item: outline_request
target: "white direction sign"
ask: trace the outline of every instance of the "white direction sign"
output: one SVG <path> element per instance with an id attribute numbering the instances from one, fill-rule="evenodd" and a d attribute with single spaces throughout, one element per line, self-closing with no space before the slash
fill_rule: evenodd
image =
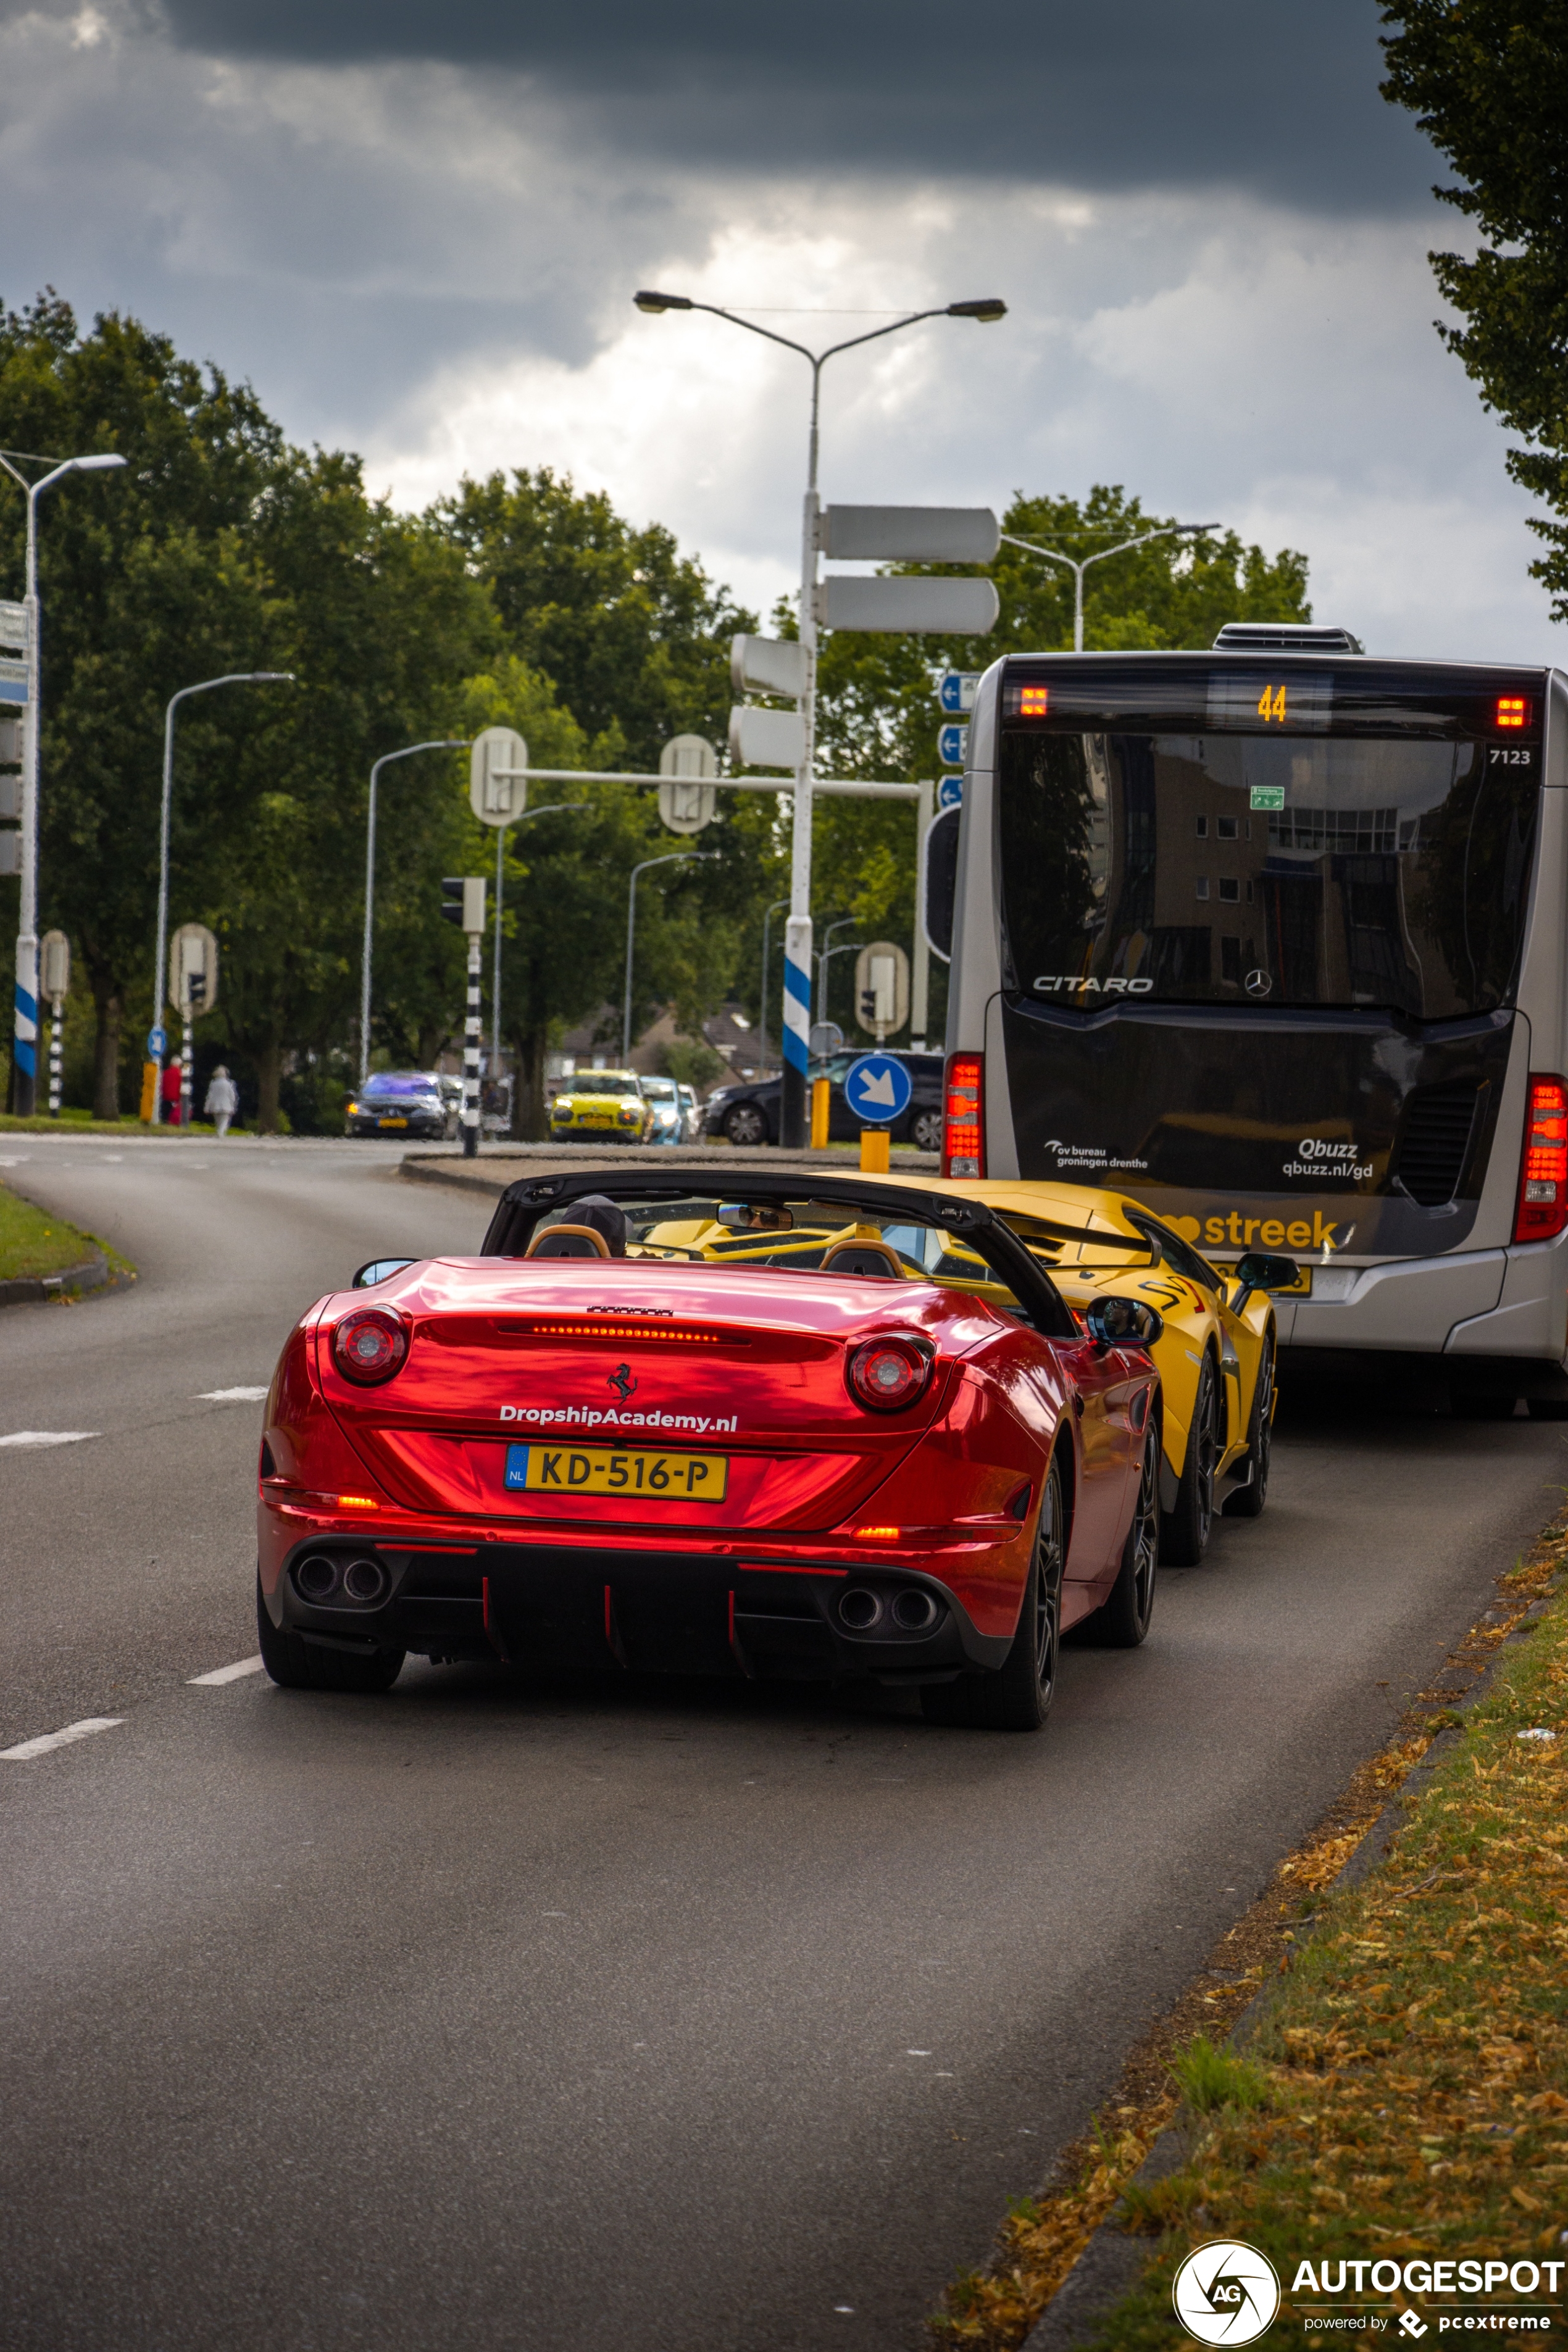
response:
<path id="1" fill-rule="evenodd" d="M 738 634 L 731 639 L 731 677 L 733 690 L 738 694 L 752 691 L 767 692 L 799 700 L 805 692 L 805 658 L 804 647 L 796 641 L 784 641 Z"/>
<path id="2" fill-rule="evenodd" d="M 876 941 L 862 949 L 858 958 L 855 978 L 856 1018 L 860 1028 L 876 1034 L 879 1045 L 887 1032 L 900 1029 L 908 1019 L 910 994 L 910 966 L 907 952 L 894 942 Z"/>
<path id="3" fill-rule="evenodd" d="M 26 664 L 0 658 L 0 702 L 25 705 L 29 701 L 29 675 Z"/>
<path id="4" fill-rule="evenodd" d="M 700 831 L 714 818 L 717 789 L 710 780 L 718 773 L 718 755 L 708 740 L 694 734 L 680 734 L 663 745 L 658 766 L 663 779 L 658 790 L 661 821 L 669 831 L 689 835 Z"/>
<path id="5" fill-rule="evenodd" d="M 526 809 L 527 786 L 523 772 L 529 764 L 526 740 L 514 730 L 498 726 L 486 729 L 473 741 L 470 755 L 470 806 L 479 821 L 493 827 L 506 827 L 517 820 Z"/>
<path id="6" fill-rule="evenodd" d="M 969 577 L 889 577 L 839 576 L 828 580 L 816 590 L 816 614 L 819 626 L 842 630 L 894 633 L 931 633 L 970 637 L 989 633 L 999 618 L 999 597 L 992 580 Z"/>
<path id="7" fill-rule="evenodd" d="M 939 759 L 946 767 L 961 767 L 964 765 L 967 729 L 963 723 L 947 722 L 938 730 L 937 743 Z"/>
<path id="8" fill-rule="evenodd" d="M 26 649 L 31 642 L 28 623 L 28 611 L 26 604 L 0 601 L 0 644 Z"/>
<path id="9" fill-rule="evenodd" d="M 215 934 L 204 924 L 190 922 L 181 926 L 172 936 L 169 946 L 168 995 L 186 1021 L 214 1009 L 217 1002 L 218 949 Z M 203 985 L 193 991 L 192 981 L 199 980 Z"/>
<path id="10" fill-rule="evenodd" d="M 44 935 L 39 944 L 40 990 L 42 995 L 51 1000 L 63 998 L 69 994 L 70 976 L 70 951 L 68 937 L 59 929 L 51 929 Z"/>
<path id="11" fill-rule="evenodd" d="M 937 686 L 937 697 L 942 712 L 953 718 L 972 712 L 982 674 L 949 670 L 942 675 Z"/>
<path id="12" fill-rule="evenodd" d="M 804 722 L 800 714 L 742 704 L 731 708 L 730 721 L 730 750 L 736 766 L 798 770 L 804 755 Z"/>
<path id="13" fill-rule="evenodd" d="M 999 547 L 999 525 L 994 511 L 985 509 L 828 505 L 819 512 L 818 542 L 822 554 L 833 560 L 945 562 L 990 562 Z"/>

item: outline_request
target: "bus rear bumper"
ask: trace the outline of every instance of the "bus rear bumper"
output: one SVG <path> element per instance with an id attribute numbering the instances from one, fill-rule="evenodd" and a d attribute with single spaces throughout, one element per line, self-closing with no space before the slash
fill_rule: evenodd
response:
<path id="1" fill-rule="evenodd" d="M 1568 1396 L 1568 1236 L 1567 1233 L 1548 1243 L 1339 1270 L 1354 1280 L 1342 1300 L 1316 1297 L 1297 1303 L 1293 1316 L 1279 1315 L 1280 1344 L 1302 1369 L 1330 1370 L 1326 1358 L 1370 1356 L 1393 1374 L 1392 1358 L 1440 1359 L 1468 1381 L 1520 1381 L 1519 1395 Z"/>

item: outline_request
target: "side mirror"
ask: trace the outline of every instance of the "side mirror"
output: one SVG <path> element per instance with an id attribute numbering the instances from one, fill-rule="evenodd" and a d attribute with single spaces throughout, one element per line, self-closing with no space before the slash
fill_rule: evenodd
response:
<path id="1" fill-rule="evenodd" d="M 1151 1348 L 1162 1338 L 1164 1325 L 1161 1315 L 1142 1301 L 1121 1296 L 1096 1298 L 1083 1315 L 1088 1336 L 1101 1346 L 1132 1346 Z"/>
<path id="2" fill-rule="evenodd" d="M 417 1261 L 408 1257 L 375 1259 L 362 1265 L 354 1274 L 350 1286 L 354 1289 L 371 1286 L 387 1279 L 405 1266 Z"/>
<path id="3" fill-rule="evenodd" d="M 1253 1291 L 1292 1291 L 1300 1285 L 1300 1274 L 1297 1262 L 1287 1255 L 1247 1252 L 1237 1264 L 1234 1273 L 1240 1288 L 1232 1303 L 1233 1310 L 1238 1312 Z"/>

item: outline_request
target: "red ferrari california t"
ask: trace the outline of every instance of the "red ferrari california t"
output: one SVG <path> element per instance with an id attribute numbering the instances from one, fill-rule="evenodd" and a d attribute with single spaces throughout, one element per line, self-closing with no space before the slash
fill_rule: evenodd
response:
<path id="1" fill-rule="evenodd" d="M 288 1338 L 268 1395 L 260 1461 L 258 1616 L 264 1664 L 276 1683 L 330 1689 L 384 1690 L 412 1651 L 437 1662 L 497 1658 L 532 1669 L 657 1670 L 913 1685 L 935 1721 L 1022 1730 L 1042 1724 L 1054 1694 L 1061 1633 L 1083 1622 L 1110 1644 L 1137 1644 L 1149 1625 L 1158 1549 L 1159 1386 L 1148 1352 L 1160 1319 L 1141 1299 L 1103 1298 L 1075 1320 L 1041 1265 L 984 1203 L 868 1179 L 746 1172 L 719 1194 L 706 1171 L 621 1171 L 540 1174 L 507 1190 L 476 1256 L 374 1262 L 309 1310 Z"/>

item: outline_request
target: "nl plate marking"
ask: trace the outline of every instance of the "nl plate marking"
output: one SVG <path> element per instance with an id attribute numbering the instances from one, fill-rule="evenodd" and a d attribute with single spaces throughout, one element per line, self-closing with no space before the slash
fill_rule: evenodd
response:
<path id="1" fill-rule="evenodd" d="M 533 1443 L 508 1447 L 504 1486 L 510 1491 L 639 1496 L 657 1500 L 712 1503 L 724 1499 L 729 1459 L 725 1454 L 602 1448 Z"/>

